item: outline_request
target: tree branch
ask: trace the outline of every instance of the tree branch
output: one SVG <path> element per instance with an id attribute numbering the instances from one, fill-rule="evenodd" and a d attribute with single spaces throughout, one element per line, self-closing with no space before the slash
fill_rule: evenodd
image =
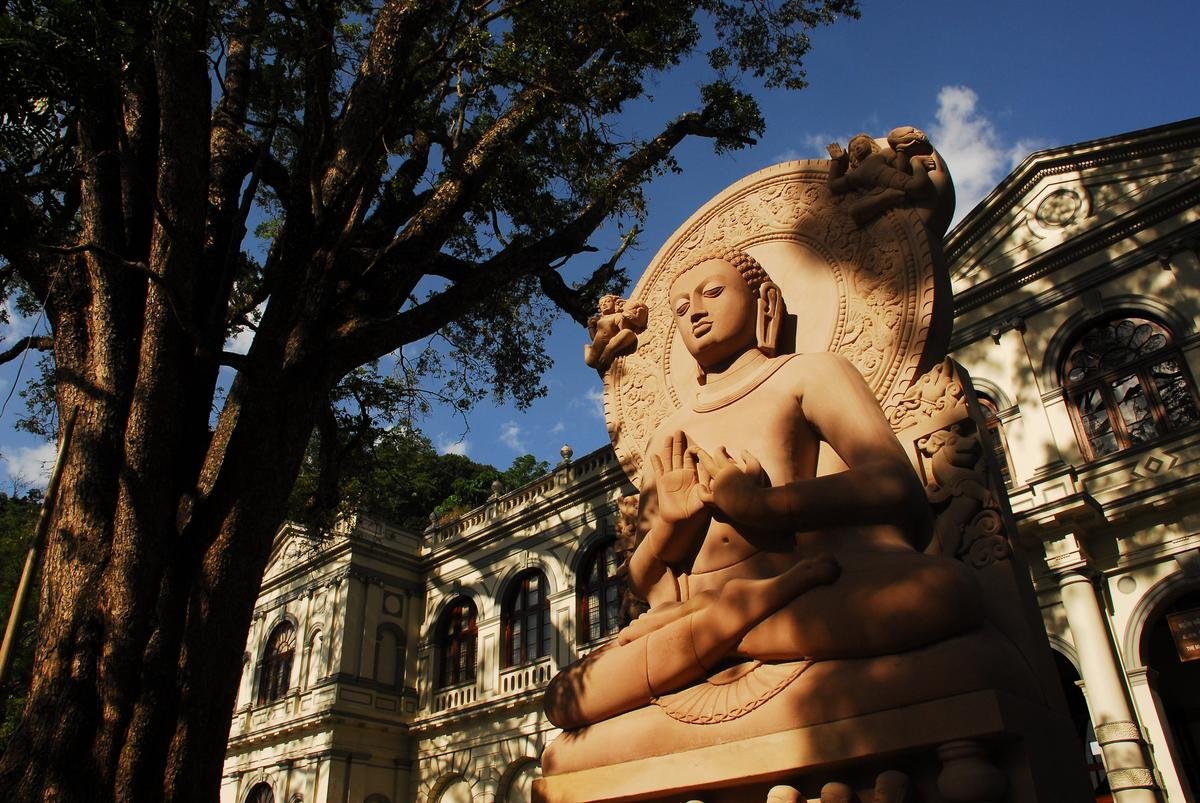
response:
<path id="1" fill-rule="evenodd" d="M 0 353 L 0 365 L 7 363 L 14 359 L 27 349 L 33 349 L 43 351 L 51 350 L 53 346 L 53 338 L 49 336 L 37 336 L 32 335 L 19 339 L 7 349 Z"/>
<path id="2" fill-rule="evenodd" d="M 728 129 L 710 124 L 706 113 L 691 112 L 674 119 L 657 137 L 645 143 L 618 166 L 592 200 L 577 216 L 553 233 L 535 242 L 516 237 L 511 245 L 473 271 L 471 281 L 457 283 L 424 302 L 385 319 L 349 319 L 340 327 L 341 343 L 335 346 L 339 362 L 345 364 L 347 370 L 433 333 L 474 304 L 482 303 L 517 277 L 542 273 L 555 261 L 584 251 L 588 239 L 632 188 L 639 186 L 647 173 L 669 156 L 674 147 L 688 136 L 722 137 L 731 135 Z M 467 187 L 463 177 L 446 180 L 426 207 L 435 209 L 427 214 L 415 216 L 401 237 L 410 231 L 417 243 L 430 236 L 427 230 L 436 228 L 449 207 L 462 203 Z M 401 264 L 420 268 L 428 257 L 416 254 L 406 261 L 391 253 L 387 255 Z M 487 167 L 487 151 L 465 165 L 481 171 Z M 504 137 L 498 134 L 495 139 L 480 142 L 475 148 L 499 148 Z M 421 276 L 408 276 L 392 293 L 415 285 Z M 399 238 L 386 251 L 407 250 L 408 242 Z M 582 313 L 577 300 L 566 302 L 573 318 Z M 445 205 L 438 205 L 439 196 Z"/>
<path id="3" fill-rule="evenodd" d="M 620 245 L 611 258 L 594 270 L 586 282 L 577 288 L 570 288 L 557 270 L 550 267 L 537 273 L 542 292 L 561 309 L 582 326 L 586 327 L 588 319 L 595 314 L 599 298 L 616 274 L 618 261 L 639 234 L 639 229 L 635 226 L 624 237 Z"/>

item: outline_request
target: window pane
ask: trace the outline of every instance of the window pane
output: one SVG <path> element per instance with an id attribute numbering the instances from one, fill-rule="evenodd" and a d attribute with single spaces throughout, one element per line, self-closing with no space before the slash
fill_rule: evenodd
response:
<path id="1" fill-rule="evenodd" d="M 1144 443 L 1155 438 L 1158 434 L 1151 410 L 1149 401 L 1138 376 L 1127 376 L 1111 383 L 1115 400 L 1130 437 L 1132 444 Z"/>
<path id="2" fill-rule="evenodd" d="M 589 594 L 586 600 L 588 631 L 587 638 L 593 638 L 598 637 L 601 633 L 600 599 L 599 594 Z"/>
<path id="3" fill-rule="evenodd" d="M 605 630 L 606 635 L 616 632 L 618 623 L 620 607 L 620 598 L 619 589 L 615 584 L 606 587 L 606 598 L 605 613 L 606 617 Z"/>
<path id="4" fill-rule="evenodd" d="M 1190 426 L 1200 421 L 1193 396 L 1183 375 L 1180 362 L 1174 358 L 1155 365 L 1151 370 L 1161 400 L 1166 412 L 1166 421 L 1168 428 L 1175 429 Z"/>

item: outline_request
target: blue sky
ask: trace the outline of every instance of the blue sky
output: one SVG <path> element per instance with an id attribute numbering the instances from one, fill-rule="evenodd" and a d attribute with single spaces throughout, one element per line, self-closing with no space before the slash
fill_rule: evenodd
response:
<path id="1" fill-rule="evenodd" d="M 1200 3 L 1175 0 L 1137 5 L 1113 2 L 937 2 L 907 3 L 861 0 L 862 18 L 815 32 L 807 69 L 810 87 L 801 92 L 758 92 L 769 125 L 765 137 L 752 149 L 717 157 L 705 141 L 686 144 L 676 152 L 684 173 L 660 178 L 648 187 L 649 216 L 639 245 L 623 260 L 635 278 L 670 233 L 711 196 L 748 173 L 786 159 L 823 157 L 825 144 L 865 130 L 879 137 L 896 125 L 912 124 L 925 129 L 946 158 L 957 185 L 960 217 L 1033 150 L 1117 134 L 1200 115 L 1200 84 L 1196 77 L 1194 37 L 1200 26 Z M 421 425 L 436 445 L 503 468 L 523 452 L 555 463 L 562 443 L 570 443 L 579 456 L 607 442 L 600 406 L 601 382 L 581 361 L 587 333 L 566 318 L 556 326 L 549 346 L 556 363 L 544 380 L 550 392 L 525 412 L 484 402 L 464 419 L 438 410 Z M 15 392 L 0 413 L 0 491 L 36 484 L 53 457 L 53 447 L 12 428 L 24 405 Z M 653 101 L 630 111 L 630 129 L 650 136 L 668 119 L 695 106 L 701 73 L 684 68 L 657 81 Z M 0 368 L 0 399 L 22 386 L 37 364 L 32 354 L 18 377 L 16 361 Z M 606 230 L 592 242 L 600 251 L 583 259 L 585 267 L 604 260 L 619 242 L 616 233 Z M 5 344 L 29 331 L 32 321 L 17 321 L 1 334 Z"/>

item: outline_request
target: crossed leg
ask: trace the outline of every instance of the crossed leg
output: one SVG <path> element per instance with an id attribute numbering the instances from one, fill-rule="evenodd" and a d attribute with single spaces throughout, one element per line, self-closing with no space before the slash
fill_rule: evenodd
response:
<path id="1" fill-rule="evenodd" d="M 546 716 L 557 726 L 566 729 L 582 727 L 646 705 L 657 696 L 674 691 L 704 676 L 721 659 L 728 656 L 754 626 L 808 590 L 834 582 L 841 570 L 831 555 L 822 555 L 801 561 L 778 576 L 762 579 L 731 579 L 718 591 L 707 591 L 656 618 L 649 618 L 623 642 L 619 640 L 594 652 L 563 670 L 550 682 L 545 699 Z"/>

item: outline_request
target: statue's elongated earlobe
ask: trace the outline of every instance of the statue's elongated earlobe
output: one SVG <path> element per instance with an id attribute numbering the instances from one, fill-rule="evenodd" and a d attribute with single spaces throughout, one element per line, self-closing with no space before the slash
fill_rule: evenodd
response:
<path id="1" fill-rule="evenodd" d="M 781 326 L 785 313 L 783 299 L 779 288 L 774 282 L 766 281 L 759 286 L 758 294 L 756 330 L 757 347 L 768 356 L 776 356 Z"/>

